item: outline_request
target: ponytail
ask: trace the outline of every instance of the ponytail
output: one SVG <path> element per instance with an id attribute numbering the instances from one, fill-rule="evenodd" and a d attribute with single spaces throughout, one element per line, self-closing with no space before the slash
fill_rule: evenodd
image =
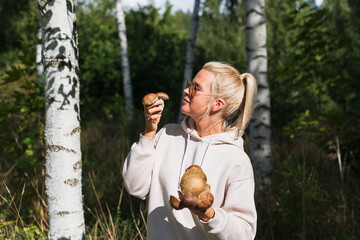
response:
<path id="1" fill-rule="evenodd" d="M 221 98 L 225 100 L 226 104 L 222 111 L 222 123 L 225 131 L 236 131 L 238 136 L 242 135 L 248 125 L 252 115 L 254 102 L 256 100 L 257 90 L 257 85 L 255 77 L 248 73 L 241 74 L 233 67 L 225 63 L 215 62 L 207 62 L 203 68 L 215 74 L 215 79 L 212 85 L 213 98 Z"/>
<path id="2" fill-rule="evenodd" d="M 242 101 L 238 109 L 239 115 L 237 119 L 233 119 L 236 120 L 228 127 L 231 129 L 237 129 L 240 136 L 243 134 L 251 119 L 254 103 L 256 99 L 257 91 L 257 86 L 255 78 L 251 75 L 252 74 L 246 73 L 240 75 L 240 79 L 243 83 L 244 87 L 244 92 Z"/>

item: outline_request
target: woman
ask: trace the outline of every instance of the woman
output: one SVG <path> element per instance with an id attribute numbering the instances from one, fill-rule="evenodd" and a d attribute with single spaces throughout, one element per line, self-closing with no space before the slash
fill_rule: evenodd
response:
<path id="1" fill-rule="evenodd" d="M 254 100 L 256 96 L 256 82 L 253 76 L 249 74 L 239 74 L 235 68 L 226 64 L 217 62 L 208 62 L 197 74 L 184 91 L 185 95 L 181 110 L 186 116 L 181 124 L 169 124 L 157 132 L 158 125 L 163 107 L 163 101 L 161 100 L 144 109 L 146 124 L 145 131 L 141 134 L 138 142 L 134 143 L 126 159 L 123 170 L 123 176 L 126 187 L 129 193 L 142 199 L 149 198 L 147 223 L 148 227 L 148 239 L 197 239 L 254 239 L 256 231 L 256 211 L 254 201 L 254 183 L 253 170 L 249 159 L 243 149 L 243 141 L 241 137 L 250 119 Z M 189 165 L 200 165 L 206 175 L 214 198 L 214 204 L 204 212 L 185 208 L 181 210 L 176 210 L 172 208 L 169 201 L 170 195 L 177 195 L 181 176 Z"/>

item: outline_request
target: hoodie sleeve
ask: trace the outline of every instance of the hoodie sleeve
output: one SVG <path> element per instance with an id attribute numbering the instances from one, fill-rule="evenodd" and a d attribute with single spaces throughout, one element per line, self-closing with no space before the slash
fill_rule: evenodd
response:
<path id="1" fill-rule="evenodd" d="M 203 223 L 208 239 L 239 239 L 248 240 L 255 238 L 257 217 L 254 200 L 254 181 L 250 178 L 246 179 L 237 181 L 230 184 L 226 196 L 224 205 L 220 208 L 215 208 L 215 217 L 208 222 Z"/>
<path id="2" fill-rule="evenodd" d="M 126 188 L 128 192 L 132 195 L 141 199 L 145 199 L 149 191 L 152 176 L 152 172 L 156 154 L 156 144 L 157 140 L 161 134 L 162 130 L 157 133 L 157 136 L 153 139 L 144 136 L 140 133 L 139 141 L 133 144 L 130 151 L 126 157 L 122 172 L 123 179 Z"/>

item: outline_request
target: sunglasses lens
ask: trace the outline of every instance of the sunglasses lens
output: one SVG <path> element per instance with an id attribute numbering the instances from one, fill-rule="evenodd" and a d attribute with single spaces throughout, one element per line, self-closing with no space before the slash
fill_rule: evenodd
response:
<path id="1" fill-rule="evenodd" d="M 196 85 L 192 82 L 188 82 L 187 85 L 188 90 L 189 88 L 189 95 L 192 99 L 196 94 L 196 89 L 194 85 Z"/>

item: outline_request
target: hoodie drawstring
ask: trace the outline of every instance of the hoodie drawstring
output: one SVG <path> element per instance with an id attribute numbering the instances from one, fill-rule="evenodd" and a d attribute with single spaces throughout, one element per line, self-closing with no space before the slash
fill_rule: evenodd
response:
<path id="1" fill-rule="evenodd" d="M 185 149 L 184 154 L 182 159 L 181 164 L 179 175 L 178 182 L 178 187 L 180 190 L 180 183 L 182 174 L 181 174 L 182 172 L 184 160 L 187 152 L 187 149 L 190 138 L 190 134 L 188 133 L 185 145 Z"/>
<path id="2" fill-rule="evenodd" d="M 203 157 L 201 163 L 200 167 L 202 168 L 202 166 L 208 151 L 213 142 L 217 137 L 216 137 L 212 138 L 212 139 L 208 145 L 206 149 Z"/>
<path id="3" fill-rule="evenodd" d="M 184 154 L 182 159 L 181 164 L 179 175 L 178 182 L 178 187 L 180 190 L 180 183 L 182 175 L 182 172 L 186 172 L 185 171 L 185 170 L 183 171 L 183 167 L 184 161 L 187 151 L 188 146 L 190 139 L 190 135 L 189 132 L 186 141 Z M 204 161 L 208 151 L 210 148 L 212 144 L 217 137 L 214 137 L 210 142 L 207 147 L 203 156 L 200 166 L 202 168 Z"/>

